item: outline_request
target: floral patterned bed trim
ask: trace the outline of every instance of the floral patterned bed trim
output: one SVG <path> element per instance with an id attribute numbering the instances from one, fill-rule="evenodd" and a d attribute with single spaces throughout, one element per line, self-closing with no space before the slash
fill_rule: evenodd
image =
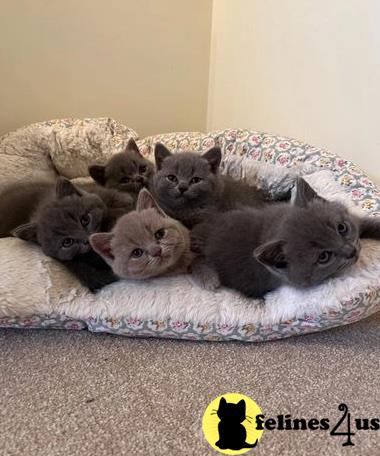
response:
<path id="1" fill-rule="evenodd" d="M 217 325 L 206 322 L 198 323 L 182 321 L 166 320 L 162 321 L 142 320 L 135 318 L 102 318 L 89 316 L 87 319 L 79 321 L 64 315 L 42 315 L 25 318 L 11 317 L 0 318 L 0 327 L 15 328 L 55 328 L 76 330 L 85 329 L 94 332 L 104 332 L 134 337 L 153 337 L 215 341 L 238 340 L 248 342 L 256 342 L 272 340 L 315 332 L 356 322 L 380 310 L 380 283 L 378 287 L 368 289 L 341 303 L 341 310 L 328 311 L 320 315 L 306 315 L 302 318 L 285 321 L 275 325 L 247 324 L 240 326 Z M 380 215 L 380 191 L 361 169 L 353 163 L 327 151 L 290 138 L 240 129 L 234 129 L 209 134 L 199 133 L 174 133 L 149 137 L 139 141 L 139 147 L 145 156 L 152 158 L 155 142 L 161 142 L 174 150 L 203 150 L 216 145 L 221 146 L 225 154 L 248 157 L 254 160 L 289 167 L 304 163 L 332 171 L 340 185 L 345 188 L 355 204 L 371 215 Z"/>
<path id="2" fill-rule="evenodd" d="M 378 310 L 380 291 L 377 287 L 366 291 L 342 303 L 342 311 L 330 311 L 321 315 L 306 315 L 302 318 L 282 322 L 275 325 L 249 324 L 238 326 L 223 324 L 198 323 L 170 320 L 143 320 L 135 318 L 107 318 L 89 317 L 86 321 L 74 320 L 64 315 L 43 315 L 24 318 L 14 317 L 6 317 L 0 318 L 0 327 L 8 328 L 31 329 L 41 328 L 75 330 L 87 329 L 92 332 L 116 334 L 131 337 L 156 337 L 174 339 L 182 339 L 198 341 L 216 341 L 237 340 L 245 342 L 262 342 L 320 331 L 356 322 L 372 314 Z"/>

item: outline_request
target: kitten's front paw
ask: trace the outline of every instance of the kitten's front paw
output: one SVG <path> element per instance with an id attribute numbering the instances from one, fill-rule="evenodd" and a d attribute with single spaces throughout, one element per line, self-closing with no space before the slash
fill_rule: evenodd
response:
<path id="1" fill-rule="evenodd" d="M 204 264 L 194 264 L 192 268 L 192 272 L 191 277 L 193 283 L 197 286 L 203 289 L 210 291 L 216 291 L 221 285 L 217 272 L 210 267 Z"/>
<path id="2" fill-rule="evenodd" d="M 86 283 L 84 284 L 87 286 L 91 293 L 95 294 L 99 292 L 100 290 L 106 286 L 119 280 L 115 275 L 111 274 L 107 274 L 100 277 L 95 277 L 90 280 Z"/>

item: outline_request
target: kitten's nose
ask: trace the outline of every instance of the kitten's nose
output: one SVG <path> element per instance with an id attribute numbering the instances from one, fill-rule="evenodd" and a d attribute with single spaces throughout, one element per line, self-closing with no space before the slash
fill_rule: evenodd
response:
<path id="1" fill-rule="evenodd" d="M 141 184 L 145 183 L 144 182 L 144 178 L 142 176 L 138 176 L 135 178 L 135 182 Z"/>
<path id="2" fill-rule="evenodd" d="M 89 246 L 89 240 L 87 239 L 83 239 L 82 243 L 87 246 L 88 244 Z"/>
<path id="3" fill-rule="evenodd" d="M 188 185 L 184 183 L 180 183 L 178 186 L 178 190 L 179 190 L 181 194 L 188 190 Z"/>
<path id="4" fill-rule="evenodd" d="M 356 247 L 351 245 L 346 245 L 344 249 L 344 253 L 347 259 L 351 259 L 353 258 L 357 255 L 357 251 Z"/>
<path id="5" fill-rule="evenodd" d="M 162 250 L 160 246 L 158 245 L 153 245 L 149 250 L 150 255 L 153 257 L 160 257 L 162 253 Z"/>

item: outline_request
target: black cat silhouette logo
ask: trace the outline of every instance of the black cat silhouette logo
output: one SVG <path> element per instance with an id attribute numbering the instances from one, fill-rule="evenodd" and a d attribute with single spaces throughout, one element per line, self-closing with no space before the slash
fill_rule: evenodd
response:
<path id="1" fill-rule="evenodd" d="M 263 431 L 255 428 L 255 418 L 262 413 L 260 407 L 249 397 L 236 393 L 228 393 L 214 399 L 209 405 L 204 413 L 202 426 L 205 437 L 209 444 L 216 450 L 224 454 L 243 454 L 251 449 L 256 447 Z"/>

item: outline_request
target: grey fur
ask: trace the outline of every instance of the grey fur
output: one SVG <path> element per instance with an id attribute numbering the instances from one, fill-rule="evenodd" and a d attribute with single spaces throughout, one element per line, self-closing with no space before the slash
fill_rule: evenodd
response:
<path id="1" fill-rule="evenodd" d="M 368 218 L 360 219 L 350 214 L 341 203 L 329 202 L 319 197 L 303 179 L 297 179 L 297 194 L 293 205 L 282 203 L 266 206 L 260 210 L 252 209 L 236 210 L 216 215 L 196 227 L 192 234 L 192 249 L 202 257 L 207 265 L 216 271 L 222 285 L 235 289 L 251 297 L 260 297 L 284 283 L 301 288 L 314 286 L 343 271 L 357 261 L 360 250 L 360 236 L 380 239 L 380 222 Z"/>
<path id="2" fill-rule="evenodd" d="M 139 192 L 143 187 L 149 187 L 154 172 L 154 168 L 153 164 L 143 157 L 140 152 L 135 141 L 131 138 L 128 143 L 125 151 L 114 155 L 106 165 L 93 165 L 89 167 L 89 175 L 100 185 L 112 189 L 133 194 L 135 200 Z"/>
<path id="3" fill-rule="evenodd" d="M 0 196 L 0 236 L 14 235 L 25 240 L 40 244 L 45 254 L 61 260 L 69 260 L 90 250 L 88 239 L 90 234 L 104 229 L 112 228 L 117 218 L 133 209 L 133 198 L 128 194 L 121 194 L 113 190 L 108 190 L 97 186 L 89 187 L 90 193 L 81 188 L 75 186 L 68 180 L 64 178 L 59 178 L 56 183 L 50 182 L 38 182 L 26 184 L 16 184 L 6 189 Z M 72 245 L 68 246 L 68 238 L 74 241 Z M 65 238 L 67 246 L 63 245 Z"/>
<path id="4" fill-rule="evenodd" d="M 179 220 L 189 228 L 200 222 L 211 211 L 217 212 L 230 210 L 237 207 L 244 206 L 261 207 L 266 200 L 265 195 L 256 188 L 240 181 L 235 180 L 228 176 L 224 176 L 219 173 L 219 168 L 222 156 L 220 148 L 214 147 L 202 155 L 190 152 L 185 152 L 173 154 L 163 145 L 158 143 L 155 148 L 155 155 L 157 171 L 153 178 L 152 187 L 152 192 L 158 203 L 168 215 Z"/>

